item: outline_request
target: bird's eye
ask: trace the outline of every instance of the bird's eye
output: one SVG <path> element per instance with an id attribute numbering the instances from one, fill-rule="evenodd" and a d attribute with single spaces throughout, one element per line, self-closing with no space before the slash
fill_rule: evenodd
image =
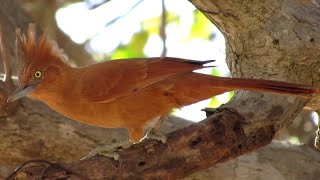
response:
<path id="1" fill-rule="evenodd" d="M 38 71 L 35 72 L 34 77 L 38 79 L 39 78 L 41 78 L 42 74 L 42 72 L 38 70 Z"/>

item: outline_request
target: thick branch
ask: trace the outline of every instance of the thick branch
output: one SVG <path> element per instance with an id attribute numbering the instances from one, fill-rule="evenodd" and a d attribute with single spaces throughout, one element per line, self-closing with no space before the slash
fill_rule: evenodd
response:
<path id="1" fill-rule="evenodd" d="M 210 168 L 204 171 L 201 171 L 194 174 L 185 179 L 186 180 L 216 179 L 221 180 L 237 180 L 242 179 L 251 180 L 264 179 L 277 180 L 281 179 L 286 180 L 312 180 L 319 179 L 320 159 L 319 152 L 314 151 L 313 149 L 305 145 L 292 145 L 287 143 L 273 142 L 271 144 L 256 151 Z"/>
<path id="2" fill-rule="evenodd" d="M 10 103 L 7 109 L 1 109 L 0 124 L 0 135 L 1 139 L 0 144 L 0 179 L 6 177 L 17 166 L 26 160 L 35 159 L 43 159 L 60 163 L 77 161 L 89 153 L 94 148 L 99 145 L 108 144 L 129 138 L 125 129 L 109 129 L 90 126 L 73 121 L 56 113 L 43 104 L 37 101 L 33 101 L 29 99 L 24 99 L 16 104 Z M 178 119 L 169 118 L 163 126 L 163 132 L 167 133 L 177 129 L 182 128 L 191 123 Z"/>
<path id="3" fill-rule="evenodd" d="M 166 144 L 156 141 L 149 141 L 135 145 L 128 149 L 119 153 L 121 158 L 121 163 L 105 157 L 99 157 L 81 161 L 67 165 L 65 166 L 75 171 L 80 172 L 91 179 L 109 179 L 113 177 L 121 179 L 148 179 L 152 178 L 161 179 L 178 179 L 200 170 L 207 168 L 215 164 L 223 162 L 268 144 L 272 139 L 275 132 L 272 126 L 260 128 L 248 135 L 244 134 L 244 119 L 238 113 L 225 109 L 220 110 L 207 119 L 201 122 L 171 133 Z M 27 174 L 30 179 L 38 178 L 43 168 L 42 166 L 33 166 L 24 170 L 20 173 Z M 48 172 L 46 176 L 48 179 L 71 178 L 72 175 L 56 169 Z"/>

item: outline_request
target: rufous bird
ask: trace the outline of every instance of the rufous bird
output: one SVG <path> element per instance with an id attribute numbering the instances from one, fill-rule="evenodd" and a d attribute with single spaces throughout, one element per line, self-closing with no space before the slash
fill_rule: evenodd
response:
<path id="1" fill-rule="evenodd" d="M 219 77 L 196 73 L 192 71 L 204 68 L 205 64 L 213 61 L 199 61 L 168 57 L 160 58 L 139 58 L 108 61 L 83 67 L 75 68 L 67 64 L 67 59 L 63 51 L 59 49 L 55 42 L 50 40 L 44 35 L 37 38 L 34 26 L 30 25 L 26 38 L 17 29 L 16 38 L 17 57 L 20 62 L 20 69 L 18 73 L 19 87 L 12 95 L 8 97 L 8 101 L 13 101 L 25 96 L 42 101 L 54 110 L 74 120 L 96 126 L 111 128 L 128 128 L 130 139 L 134 142 L 138 141 L 144 136 L 143 129 L 152 122 L 160 121 L 171 112 L 174 108 L 178 108 L 198 102 L 226 92 L 238 89 L 285 94 L 285 95 L 308 96 L 319 92 L 316 87 L 277 81 L 252 79 Z"/>

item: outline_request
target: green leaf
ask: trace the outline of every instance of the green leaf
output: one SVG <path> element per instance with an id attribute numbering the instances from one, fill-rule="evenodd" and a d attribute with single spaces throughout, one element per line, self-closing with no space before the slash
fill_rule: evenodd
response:
<path id="1" fill-rule="evenodd" d="M 213 107 L 214 108 L 218 107 L 222 104 L 220 100 L 216 97 L 212 97 L 214 98 L 211 98 L 211 100 L 209 104 L 209 107 Z"/>
<path id="2" fill-rule="evenodd" d="M 205 39 L 205 40 L 209 39 L 212 33 L 212 23 L 199 11 L 194 11 L 194 21 L 190 31 L 190 38 L 198 38 Z"/>
<path id="3" fill-rule="evenodd" d="M 142 23 L 142 28 L 150 34 L 159 34 L 159 31 L 161 23 L 161 18 L 162 17 L 158 16 L 147 20 Z M 179 24 L 180 23 L 180 19 L 175 13 L 167 11 L 166 18 L 166 23 L 167 25 L 173 23 Z"/>
<path id="4" fill-rule="evenodd" d="M 221 76 L 221 73 L 220 73 L 218 68 L 217 67 L 213 67 L 212 69 L 212 73 L 210 73 L 214 76 Z"/>
<path id="5" fill-rule="evenodd" d="M 143 50 L 149 36 L 147 32 L 145 31 L 140 31 L 132 36 L 131 41 L 126 45 L 122 45 L 119 47 L 118 47 L 116 51 L 114 51 L 111 57 L 113 59 L 121 59 L 128 58 L 141 57 L 145 57 Z"/>

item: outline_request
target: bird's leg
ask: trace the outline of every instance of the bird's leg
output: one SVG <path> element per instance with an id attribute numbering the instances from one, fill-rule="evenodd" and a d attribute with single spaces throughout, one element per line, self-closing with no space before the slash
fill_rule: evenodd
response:
<path id="1" fill-rule="evenodd" d="M 156 126 L 152 127 L 140 141 L 140 142 L 144 141 L 148 139 L 153 139 L 163 142 L 161 143 L 166 143 L 166 141 L 167 137 L 161 132 L 159 130 L 161 125 L 166 118 L 168 116 L 161 116 L 158 121 L 155 125 Z"/>
<path id="2" fill-rule="evenodd" d="M 138 142 L 143 136 L 143 128 L 142 128 L 139 126 L 130 126 L 128 128 L 130 140 L 121 141 L 119 142 L 107 145 L 99 146 L 93 150 L 86 156 L 83 158 L 81 159 L 87 159 L 97 155 L 100 155 L 113 158 L 115 160 L 119 160 L 120 157 L 118 153 L 120 151 L 129 148 L 134 142 Z"/>
<path id="3" fill-rule="evenodd" d="M 98 147 L 93 150 L 87 155 L 80 160 L 82 160 L 90 158 L 97 155 L 101 155 L 107 157 L 113 158 L 115 160 L 119 160 L 120 156 L 119 156 L 118 152 L 124 149 L 126 149 L 130 147 L 133 144 L 132 141 L 128 140 L 124 140 L 116 143 L 105 145 L 98 146 Z"/>
<path id="4" fill-rule="evenodd" d="M 151 128 L 141 140 L 141 142 L 147 139 L 152 139 L 160 141 L 163 143 L 167 143 L 166 142 L 167 137 L 161 132 L 157 129 L 155 128 Z"/>

